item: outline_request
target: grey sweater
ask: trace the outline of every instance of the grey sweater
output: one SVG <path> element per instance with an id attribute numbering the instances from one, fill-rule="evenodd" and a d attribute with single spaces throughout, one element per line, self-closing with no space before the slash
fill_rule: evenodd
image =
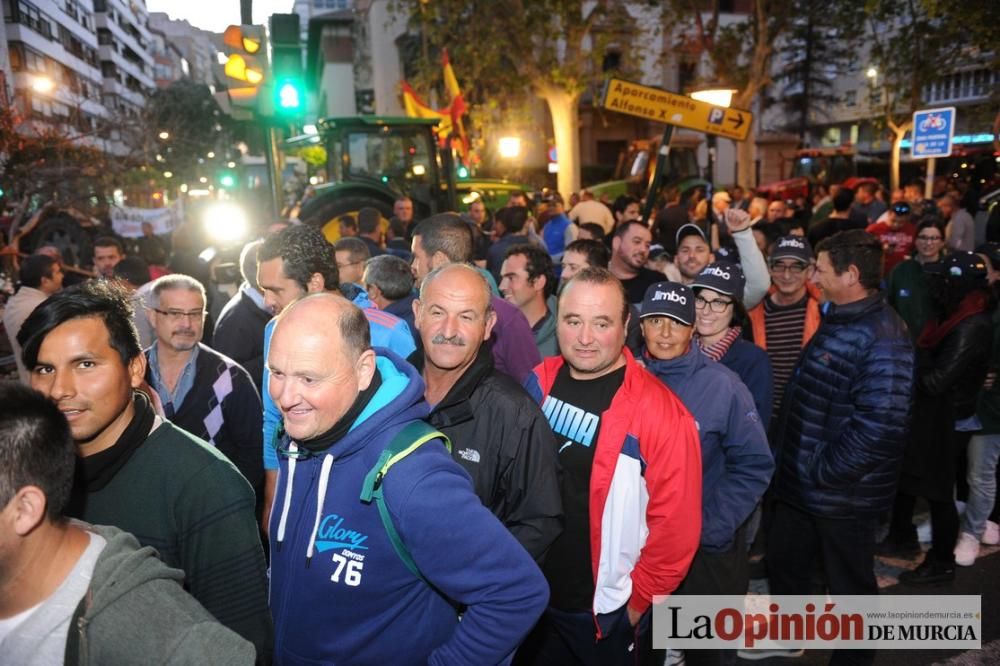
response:
<path id="1" fill-rule="evenodd" d="M 90 586 L 77 608 L 71 623 L 66 648 L 66 664 L 114 664 L 118 666 L 160 664 L 180 665 L 187 664 L 241 665 L 255 663 L 254 645 L 219 623 L 192 597 L 181 588 L 183 572 L 168 567 L 159 560 L 153 547 L 141 547 L 133 535 L 112 527 L 92 526 L 92 530 L 108 542 L 96 562 Z"/>

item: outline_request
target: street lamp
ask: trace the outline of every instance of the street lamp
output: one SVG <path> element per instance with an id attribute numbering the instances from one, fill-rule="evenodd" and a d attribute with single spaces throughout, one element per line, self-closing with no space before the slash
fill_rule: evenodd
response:
<path id="1" fill-rule="evenodd" d="M 731 104 L 733 96 L 738 90 L 717 82 L 700 86 L 689 93 L 690 97 L 698 101 L 704 102 L 716 107 L 729 108 Z M 714 184 L 714 166 L 716 147 L 716 138 L 714 134 L 706 134 L 706 141 L 708 156 L 706 169 L 709 181 Z"/>
<path id="2" fill-rule="evenodd" d="M 507 136 L 499 139 L 498 149 L 501 157 L 507 159 L 513 159 L 519 156 L 521 148 L 521 142 L 519 137 Z"/>
<path id="3" fill-rule="evenodd" d="M 874 80 L 878 77 L 878 72 L 877 67 L 871 66 L 867 69 L 866 74 L 867 78 Z"/>
<path id="4" fill-rule="evenodd" d="M 170 133 L 166 131 L 162 131 L 158 133 L 158 138 L 162 140 L 166 140 L 170 138 Z"/>

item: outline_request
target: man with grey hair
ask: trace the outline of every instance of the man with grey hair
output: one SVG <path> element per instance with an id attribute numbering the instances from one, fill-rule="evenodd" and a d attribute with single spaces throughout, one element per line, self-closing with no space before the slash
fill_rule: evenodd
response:
<path id="1" fill-rule="evenodd" d="M 265 326 L 272 316 L 265 304 L 263 295 L 257 288 L 257 250 L 264 240 L 255 240 L 245 245 L 240 256 L 240 268 L 243 281 L 238 291 L 224 306 L 215 327 L 212 345 L 215 350 L 231 358 L 246 369 L 258 390 L 262 390 L 262 381 L 264 358 L 263 336 Z"/>
<path id="2" fill-rule="evenodd" d="M 447 264 L 431 272 L 422 282 L 419 299 L 413 305 L 424 350 L 422 372 L 426 387 L 424 395 L 432 409 L 428 421 L 452 440 L 452 457 L 471 476 L 476 495 L 538 562 L 562 530 L 562 507 L 555 439 L 539 406 L 519 384 L 495 369 L 487 341 L 497 320 L 491 305 L 491 292 L 485 277 L 476 269 L 466 264 Z"/>
<path id="3" fill-rule="evenodd" d="M 416 295 L 414 291 L 414 278 L 409 263 L 397 256 L 383 254 L 373 257 L 366 263 L 362 281 L 370 299 L 379 309 L 394 315 L 405 321 L 409 327 L 419 352 L 421 343 L 419 334 L 415 327 L 413 305 Z"/>
<path id="4" fill-rule="evenodd" d="M 263 490 L 262 433 L 262 406 L 260 397 L 247 371 L 236 362 L 201 343 L 205 316 L 205 294 L 203 285 L 192 277 L 180 274 L 170 274 L 153 281 L 148 312 L 157 339 L 145 352 L 147 358 L 146 381 L 157 392 L 166 417 L 177 426 L 213 445 L 235 465 L 255 490 L 259 505 Z"/>

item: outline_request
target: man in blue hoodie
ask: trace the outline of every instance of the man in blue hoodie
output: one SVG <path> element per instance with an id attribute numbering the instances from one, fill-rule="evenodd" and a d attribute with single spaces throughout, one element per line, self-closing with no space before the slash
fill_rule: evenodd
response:
<path id="1" fill-rule="evenodd" d="M 361 309 L 330 293 L 307 296 L 284 310 L 275 327 L 268 356 L 269 390 L 284 419 L 286 434 L 280 448 L 280 473 L 271 528 L 271 606 L 276 625 L 275 662 L 283 664 L 345 663 L 358 664 L 493 664 L 505 662 L 544 609 L 548 599 L 547 584 L 530 556 L 477 498 L 470 481 L 438 439 L 425 443 L 398 461 L 377 481 L 399 540 L 412 557 L 413 571 L 395 547 L 376 505 L 360 500 L 365 479 L 399 430 L 428 416 L 422 379 L 411 366 L 387 349 L 371 349 L 368 324 Z M 455 606 L 465 608 L 460 623 Z"/>
<path id="2" fill-rule="evenodd" d="M 694 417 L 699 431 L 703 469 L 702 528 L 700 544 L 687 575 L 675 594 L 744 595 L 749 581 L 744 535 L 742 527 L 767 488 L 774 470 L 774 463 L 766 435 L 750 392 L 736 374 L 704 354 L 692 342 L 696 314 L 694 292 L 685 285 L 664 281 L 647 288 L 641 311 L 641 326 L 646 345 L 646 367 L 678 396 Z M 720 663 L 720 652 L 707 650 L 688 651 L 686 660 L 690 665 Z"/>
<path id="3" fill-rule="evenodd" d="M 342 284 L 334 246 L 330 244 L 319 230 L 305 225 L 295 225 L 287 228 L 265 239 L 258 252 L 258 282 L 267 307 L 276 315 L 297 299 L 309 293 L 329 292 L 341 294 L 362 309 L 369 323 L 371 337 L 375 345 L 386 347 L 405 358 L 416 349 L 414 339 L 407 324 L 398 317 L 378 309 L 369 299 L 365 290 L 351 283 Z M 277 457 L 273 445 L 281 425 L 279 412 L 268 393 L 268 369 L 265 362 L 263 373 L 263 465 L 265 472 L 262 526 L 266 533 L 273 501 L 278 465 Z M 264 328 L 264 353 L 266 358 L 274 325 L 273 319 Z"/>

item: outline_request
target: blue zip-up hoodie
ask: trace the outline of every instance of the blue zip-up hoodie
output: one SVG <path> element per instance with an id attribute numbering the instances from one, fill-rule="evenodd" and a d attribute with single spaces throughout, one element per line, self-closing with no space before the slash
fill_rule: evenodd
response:
<path id="1" fill-rule="evenodd" d="M 774 471 L 774 462 L 765 432 L 750 392 L 735 373 L 704 355 L 693 343 L 684 355 L 670 360 L 657 360 L 645 355 L 646 367 L 675 393 L 696 419 L 701 444 L 703 481 L 701 549 L 713 552 L 721 552 L 730 549 L 737 530 L 751 513 L 768 486 Z"/>
<path id="2" fill-rule="evenodd" d="M 347 434 L 326 451 L 306 458 L 282 457 L 271 522 L 271 607 L 275 624 L 275 664 L 494 664 L 506 661 L 548 604 L 548 585 L 531 557 L 476 497 L 469 478 L 438 440 L 424 445 L 394 465 L 386 475 L 382 485 L 394 524 L 419 569 L 434 588 L 412 574 L 394 550 L 375 505 L 362 503 L 359 498 L 364 478 L 392 437 L 406 424 L 429 415 L 422 380 L 411 366 L 388 350 L 375 349 L 382 384 Z M 450 600 L 467 607 L 460 623 Z M 298 452 L 295 442 L 287 442 L 288 450 Z"/>

